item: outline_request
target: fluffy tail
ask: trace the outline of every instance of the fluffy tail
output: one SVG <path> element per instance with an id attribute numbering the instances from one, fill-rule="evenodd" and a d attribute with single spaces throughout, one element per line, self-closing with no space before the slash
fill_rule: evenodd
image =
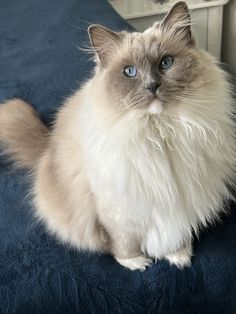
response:
<path id="1" fill-rule="evenodd" d="M 30 105 L 19 99 L 8 100 L 5 104 L 0 104 L 0 136 L 1 152 L 3 147 L 3 153 L 8 155 L 11 160 L 15 162 L 17 166 L 32 169 L 36 164 L 42 154 L 47 147 L 49 130 L 47 128 L 40 119 L 37 113 Z"/>

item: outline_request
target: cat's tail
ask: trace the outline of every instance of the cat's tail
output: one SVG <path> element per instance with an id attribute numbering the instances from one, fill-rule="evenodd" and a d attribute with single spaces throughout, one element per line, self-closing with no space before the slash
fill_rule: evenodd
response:
<path id="1" fill-rule="evenodd" d="M 0 105 L 0 153 L 7 154 L 11 161 L 15 162 L 17 166 L 30 169 L 34 168 L 45 150 L 48 144 L 48 135 L 49 131 L 40 119 L 36 111 L 27 103 L 19 99 L 12 99 Z"/>

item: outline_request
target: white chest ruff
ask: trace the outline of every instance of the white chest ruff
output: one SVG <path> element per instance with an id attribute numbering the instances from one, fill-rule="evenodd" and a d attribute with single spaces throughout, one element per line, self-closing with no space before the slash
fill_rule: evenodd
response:
<path id="1" fill-rule="evenodd" d="M 119 145 L 116 140 L 110 144 L 106 138 L 106 143 L 97 148 L 96 158 L 89 161 L 89 167 L 90 178 L 93 189 L 99 197 L 101 202 L 109 209 L 108 215 L 113 224 L 117 224 L 121 228 L 125 228 L 125 232 L 133 233 L 142 239 L 141 242 L 142 249 L 147 252 L 150 256 L 159 257 L 181 246 L 183 241 L 188 239 L 189 235 L 180 224 L 190 225 L 183 213 L 177 213 L 183 205 L 178 198 L 178 189 L 170 167 L 168 157 L 165 152 L 164 142 L 159 147 L 151 141 L 146 139 L 138 145 L 135 143 L 131 143 L 127 146 Z"/>
<path id="2" fill-rule="evenodd" d="M 192 230 L 197 231 L 200 224 L 204 224 L 214 216 L 222 204 L 222 197 L 219 192 L 222 191 L 223 181 L 221 173 L 215 172 L 217 164 L 217 156 L 214 156 L 216 162 L 213 164 L 214 159 L 210 160 L 204 147 L 200 147 L 191 139 L 185 138 L 185 130 L 179 134 L 178 144 L 174 138 L 167 143 L 156 129 L 154 133 L 153 128 L 137 134 L 127 140 L 127 136 L 121 133 L 122 129 L 110 134 L 96 131 L 96 136 L 89 136 L 89 142 L 84 143 L 87 163 L 87 170 L 94 193 L 99 197 L 100 203 L 105 205 L 108 218 L 117 228 L 122 228 L 127 232 L 135 234 L 140 240 L 142 249 L 150 255 L 157 258 L 174 251 L 191 239 Z"/>

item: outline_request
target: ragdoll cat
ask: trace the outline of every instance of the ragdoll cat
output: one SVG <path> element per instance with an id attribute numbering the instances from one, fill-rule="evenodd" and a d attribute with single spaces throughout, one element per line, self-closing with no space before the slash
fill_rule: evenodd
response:
<path id="1" fill-rule="evenodd" d="M 89 27 L 88 32 L 94 52 L 96 65 L 93 77 L 65 103 L 57 115 L 53 129 L 49 131 L 42 123 L 33 108 L 21 100 L 13 99 L 0 106 L 0 138 L 9 156 L 21 166 L 33 170 L 33 196 L 37 217 L 45 222 L 49 231 L 56 234 L 61 240 L 79 249 L 111 253 L 120 264 L 131 269 L 144 269 L 154 260 L 165 258 L 179 267 L 190 265 L 192 250 L 191 241 L 194 233 L 218 216 L 223 209 L 224 202 L 231 198 L 230 188 L 235 172 L 236 142 L 234 137 L 233 104 L 226 75 L 218 66 L 214 58 L 197 47 L 192 36 L 189 10 L 185 2 L 177 2 L 162 21 L 142 33 L 113 32 L 103 26 L 93 25 Z"/>

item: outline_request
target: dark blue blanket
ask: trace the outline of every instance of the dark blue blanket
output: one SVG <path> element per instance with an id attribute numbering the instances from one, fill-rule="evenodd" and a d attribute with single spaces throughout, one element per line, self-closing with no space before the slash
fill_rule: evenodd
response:
<path id="1" fill-rule="evenodd" d="M 164 261 L 158 262 L 143 273 L 138 271 L 132 272 L 119 266 L 111 256 L 100 256 L 96 254 L 80 253 L 60 244 L 32 219 L 32 208 L 27 197 L 31 185 L 24 171 L 14 172 L 6 161 L 1 158 L 0 163 L 0 313 L 160 313 L 166 314 L 187 313 L 236 313 L 236 214 L 232 204 L 230 216 L 222 217 L 222 221 L 204 232 L 194 245 L 195 256 L 191 267 L 181 271 Z M 72 93 L 89 74 L 93 66 L 86 55 L 75 47 L 88 42 L 86 28 L 90 22 L 101 23 L 116 30 L 130 28 L 112 9 L 105 0 L 0 0 L 0 102 L 11 97 L 20 97 L 34 105 L 38 110 L 45 122 L 49 123 L 57 107 L 61 105 L 65 98 Z"/>

